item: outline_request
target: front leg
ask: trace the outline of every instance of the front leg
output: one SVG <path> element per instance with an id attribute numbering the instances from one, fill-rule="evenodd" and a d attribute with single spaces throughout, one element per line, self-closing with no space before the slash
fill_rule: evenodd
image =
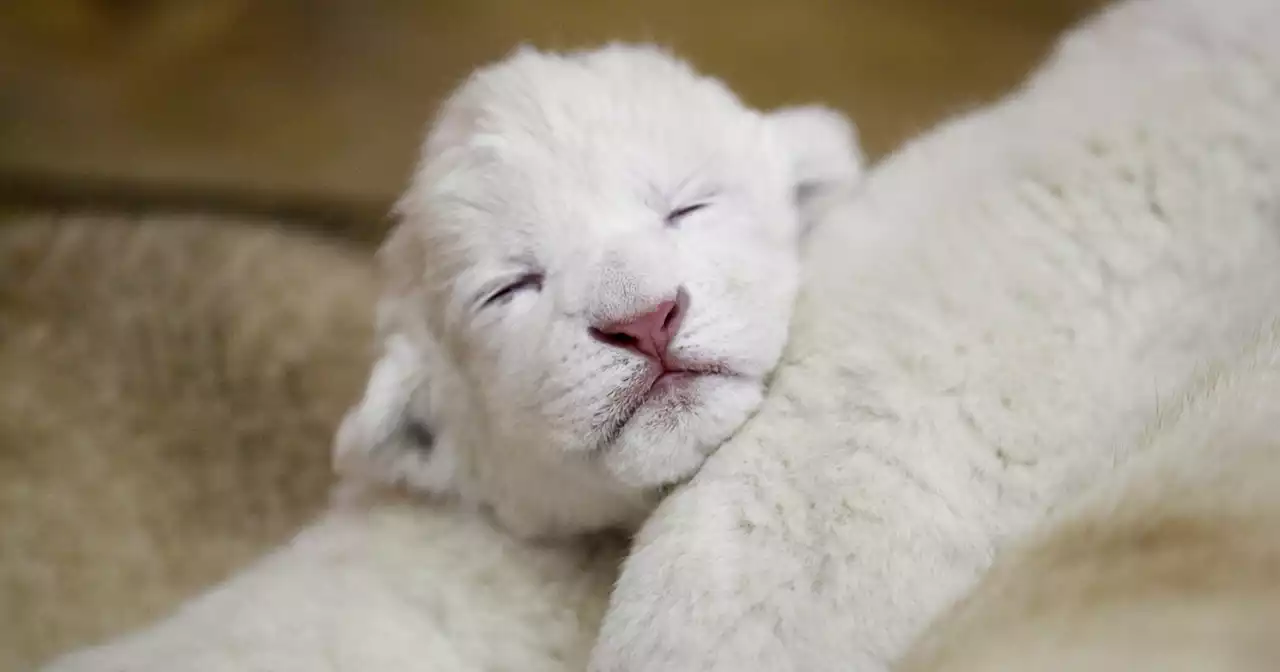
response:
<path id="1" fill-rule="evenodd" d="M 618 585 L 592 661 L 592 672 L 716 670 L 882 670 L 924 622 L 970 584 L 988 563 L 992 553 L 991 526 L 983 525 L 983 493 L 946 477 L 944 464 L 912 469 L 909 456 L 852 445 L 857 439 L 797 445 L 807 419 L 801 414 L 795 422 L 750 428 L 729 453 L 709 463 L 688 488 L 669 498 L 637 539 Z"/>

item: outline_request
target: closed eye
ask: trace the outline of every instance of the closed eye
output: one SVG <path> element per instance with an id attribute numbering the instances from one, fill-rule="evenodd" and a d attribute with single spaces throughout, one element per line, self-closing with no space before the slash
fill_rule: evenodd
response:
<path id="1" fill-rule="evenodd" d="M 674 225 L 684 218 L 706 207 L 709 203 L 698 203 L 676 209 L 667 214 L 666 221 L 668 225 Z"/>
<path id="2" fill-rule="evenodd" d="M 524 291 L 540 291 L 545 277 L 542 273 L 527 273 L 514 281 L 503 286 L 485 297 L 481 303 L 481 308 L 486 308 L 506 304 L 517 294 Z"/>

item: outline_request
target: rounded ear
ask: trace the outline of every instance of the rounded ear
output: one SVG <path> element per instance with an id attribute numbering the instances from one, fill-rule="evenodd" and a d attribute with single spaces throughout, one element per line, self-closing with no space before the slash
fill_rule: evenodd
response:
<path id="1" fill-rule="evenodd" d="M 362 399 L 347 412 L 338 430 L 333 447 L 333 467 L 340 476 L 393 485 L 401 485 L 430 494 L 446 494 L 452 491 L 455 472 L 455 450 L 439 433 L 431 416 L 430 390 L 426 360 L 411 341 L 403 335 L 394 334 L 385 339 L 383 356 L 373 365 Z"/>
<path id="2" fill-rule="evenodd" d="M 803 230 L 807 230 L 832 196 L 848 191 L 860 184 L 863 177 L 865 159 L 858 140 L 856 128 L 843 114 L 827 107 L 811 105 L 782 108 L 768 114 L 768 121 L 789 159 L 795 197 L 800 210 Z"/>

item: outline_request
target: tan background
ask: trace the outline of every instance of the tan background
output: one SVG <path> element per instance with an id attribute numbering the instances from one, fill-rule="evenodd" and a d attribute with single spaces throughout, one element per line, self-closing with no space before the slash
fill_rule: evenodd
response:
<path id="1" fill-rule="evenodd" d="M 647 39 L 666 44 L 727 81 L 757 106 L 822 99 L 855 117 L 872 154 L 880 154 L 947 113 L 980 103 L 1009 88 L 1042 54 L 1052 37 L 1097 0 L 10 0 L 0 5 L 0 197 L 11 202 L 76 197 L 101 201 L 230 202 L 242 207 L 354 212 L 365 218 L 380 215 L 405 179 L 423 123 L 438 100 L 475 65 L 499 57 L 522 40 L 549 47 L 583 46 L 610 39 Z"/>

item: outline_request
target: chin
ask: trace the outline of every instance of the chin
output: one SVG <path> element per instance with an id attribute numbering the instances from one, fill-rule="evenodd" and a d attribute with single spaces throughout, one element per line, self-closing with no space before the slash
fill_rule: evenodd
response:
<path id="1" fill-rule="evenodd" d="M 662 488 L 687 480 L 719 446 L 733 434 L 760 405 L 763 395 L 763 383 L 761 379 L 729 374 L 681 375 L 665 377 L 657 381 L 641 406 L 636 410 L 617 437 L 602 453 L 605 466 L 618 481 L 629 487 L 646 490 Z"/>

